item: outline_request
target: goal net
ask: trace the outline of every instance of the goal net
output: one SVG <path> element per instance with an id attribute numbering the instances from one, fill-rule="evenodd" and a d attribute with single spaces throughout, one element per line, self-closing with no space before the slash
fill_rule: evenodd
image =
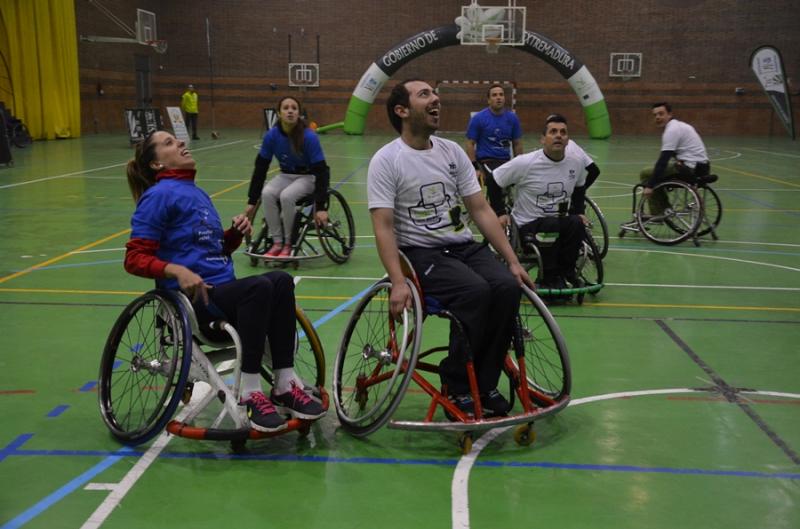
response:
<path id="1" fill-rule="evenodd" d="M 516 107 L 516 83 L 512 81 L 452 80 L 441 80 L 436 82 L 435 88 L 442 102 L 442 117 L 439 130 L 440 133 L 465 133 L 470 119 L 473 114 L 487 107 L 487 92 L 492 84 L 498 84 L 504 87 L 506 100 L 506 108 L 515 111 Z"/>

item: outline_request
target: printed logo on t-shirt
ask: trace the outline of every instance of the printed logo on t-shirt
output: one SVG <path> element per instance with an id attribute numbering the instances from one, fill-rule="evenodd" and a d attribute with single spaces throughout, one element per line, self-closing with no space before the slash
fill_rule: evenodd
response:
<path id="1" fill-rule="evenodd" d="M 198 217 L 198 223 L 195 227 L 194 232 L 194 237 L 195 241 L 198 245 L 216 249 L 221 248 L 221 242 L 223 238 L 223 234 L 219 228 L 219 222 L 215 217 L 211 215 L 211 211 L 207 208 L 199 208 L 195 211 Z"/>
<path id="2" fill-rule="evenodd" d="M 556 212 L 558 209 L 558 204 L 567 200 L 568 200 L 567 194 L 564 189 L 564 185 L 560 182 L 548 184 L 547 192 L 543 194 L 537 195 L 536 200 L 537 205 L 545 212 Z"/>
<path id="3" fill-rule="evenodd" d="M 457 231 L 464 228 L 460 213 L 460 208 L 451 202 L 452 197 L 446 193 L 445 185 L 441 182 L 420 186 L 420 200 L 416 205 L 408 208 L 409 217 L 414 225 L 424 227 L 429 230 L 434 231 L 452 227 Z"/>

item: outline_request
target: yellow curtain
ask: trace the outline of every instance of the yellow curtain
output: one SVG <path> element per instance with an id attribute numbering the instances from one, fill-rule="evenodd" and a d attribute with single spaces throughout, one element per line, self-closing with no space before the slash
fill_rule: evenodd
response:
<path id="1" fill-rule="evenodd" d="M 18 118 L 23 120 L 34 139 L 46 139 L 80 137 L 80 95 L 76 28 L 74 0 L 0 0 L 0 29 L 7 39 L 0 38 L 0 46 L 10 70 L 12 97 L 0 89 L 0 97 Z"/>

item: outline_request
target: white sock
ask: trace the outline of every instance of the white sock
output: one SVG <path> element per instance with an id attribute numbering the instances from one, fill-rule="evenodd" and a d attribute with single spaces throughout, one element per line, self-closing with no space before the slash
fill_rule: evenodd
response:
<path id="1" fill-rule="evenodd" d="M 244 401 L 248 399 L 251 393 L 262 391 L 261 382 L 261 373 L 251 373 L 241 372 L 241 400 Z"/>
<path id="2" fill-rule="evenodd" d="M 277 394 L 280 395 L 291 391 L 293 381 L 301 390 L 304 386 L 304 382 L 297 376 L 293 367 L 288 368 L 273 369 L 274 379 L 273 391 Z"/>

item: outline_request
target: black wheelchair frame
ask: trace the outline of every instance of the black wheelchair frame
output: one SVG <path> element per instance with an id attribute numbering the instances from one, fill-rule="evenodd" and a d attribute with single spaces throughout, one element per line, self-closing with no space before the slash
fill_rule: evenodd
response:
<path id="1" fill-rule="evenodd" d="M 330 188 L 327 195 L 326 206 L 329 217 L 327 225 L 320 227 L 315 223 L 313 198 L 309 196 L 297 202 L 294 227 L 291 239 L 292 243 L 291 257 L 285 258 L 268 258 L 263 255 L 272 245 L 273 241 L 269 234 L 267 222 L 262 218 L 261 226 L 256 235 L 245 239 L 246 247 L 245 254 L 249 256 L 251 265 L 256 266 L 261 262 L 293 263 L 294 268 L 298 266 L 300 260 L 312 259 L 327 255 L 334 263 L 343 264 L 348 260 L 355 247 L 356 232 L 352 212 L 343 195 L 335 189 Z M 309 238 L 315 234 L 322 252 Z M 257 206 L 254 215 L 259 210 Z"/>

